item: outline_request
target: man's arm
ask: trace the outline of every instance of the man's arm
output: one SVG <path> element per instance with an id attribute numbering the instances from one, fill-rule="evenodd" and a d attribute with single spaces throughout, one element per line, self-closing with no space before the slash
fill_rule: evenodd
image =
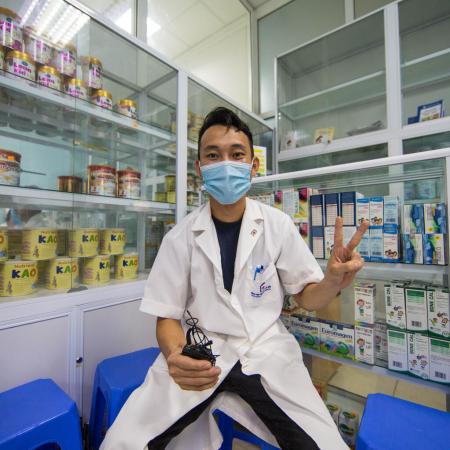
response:
<path id="1" fill-rule="evenodd" d="M 179 320 L 158 317 L 157 320 L 156 331 L 156 335 L 159 346 L 166 359 L 175 351 L 181 351 L 186 342 L 186 340 L 183 329 Z"/>

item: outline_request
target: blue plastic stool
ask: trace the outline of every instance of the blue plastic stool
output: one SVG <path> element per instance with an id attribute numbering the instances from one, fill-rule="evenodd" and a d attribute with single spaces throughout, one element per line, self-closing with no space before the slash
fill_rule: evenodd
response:
<path id="1" fill-rule="evenodd" d="M 16 450 L 33 449 L 42 445 L 52 443 L 58 444 L 62 450 L 82 450 L 80 419 L 75 402 L 55 383 L 50 379 L 39 379 L 0 393 L 0 450 Z"/>
<path id="2" fill-rule="evenodd" d="M 263 450 L 281 450 L 277 447 L 275 447 L 249 432 L 240 431 L 234 429 L 234 420 L 230 417 L 221 411 L 217 409 L 213 412 L 215 413 L 218 419 L 218 425 L 223 437 L 223 441 L 222 445 L 219 450 L 232 450 L 232 443 L 234 438 L 259 446 Z"/>
<path id="3" fill-rule="evenodd" d="M 90 444 L 94 449 L 98 449 L 102 440 L 102 433 L 105 410 L 107 410 L 107 414 L 106 427 L 109 428 L 114 421 L 130 394 L 143 383 L 149 368 L 160 353 L 159 347 L 146 349 L 110 358 L 104 360 L 97 365 L 94 382 L 90 415 L 89 428 Z"/>
<path id="4" fill-rule="evenodd" d="M 433 449 L 446 450 L 450 449 L 450 444 L 448 431 L 450 427 L 450 414 L 448 413 L 382 394 L 370 394 L 367 399 L 357 439 L 356 448 L 360 450 L 416 450 Z"/>

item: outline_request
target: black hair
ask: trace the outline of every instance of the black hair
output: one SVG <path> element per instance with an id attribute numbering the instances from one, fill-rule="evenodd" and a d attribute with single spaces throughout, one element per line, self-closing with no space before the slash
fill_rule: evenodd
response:
<path id="1" fill-rule="evenodd" d="M 199 132 L 198 145 L 198 158 L 200 161 L 200 145 L 203 134 L 207 131 L 207 129 L 215 125 L 222 125 L 227 127 L 228 129 L 232 127 L 237 131 L 243 132 L 249 140 L 252 159 L 254 155 L 253 142 L 253 136 L 247 124 L 243 121 L 231 110 L 225 107 L 217 107 L 208 113 Z"/>

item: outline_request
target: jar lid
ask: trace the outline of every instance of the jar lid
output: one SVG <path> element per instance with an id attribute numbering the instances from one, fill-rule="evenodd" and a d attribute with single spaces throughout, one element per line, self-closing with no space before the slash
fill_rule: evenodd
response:
<path id="1" fill-rule="evenodd" d="M 58 71 L 53 67 L 44 65 L 45 66 L 40 67 L 38 71 L 38 73 L 48 73 L 59 76 L 60 75 Z"/>
<path id="2" fill-rule="evenodd" d="M 102 66 L 102 63 L 98 58 L 90 56 L 89 58 L 88 56 L 88 62 L 101 66 Z"/>
<path id="3" fill-rule="evenodd" d="M 92 92 L 91 97 L 96 97 L 98 96 L 103 97 L 107 97 L 112 100 L 112 94 L 108 91 L 101 89 L 99 89 Z"/>
<path id="4" fill-rule="evenodd" d="M 131 106 L 136 107 L 137 105 L 136 101 L 129 99 L 122 99 L 120 100 L 119 100 L 118 104 L 122 106 Z"/>
<path id="5" fill-rule="evenodd" d="M 7 8 L 1 7 L 0 8 L 0 14 L 2 14 L 8 17 L 15 18 L 13 19 L 18 18 L 18 15 L 13 11 Z"/>
<path id="6" fill-rule="evenodd" d="M 116 173 L 116 171 L 114 167 L 105 165 L 89 165 L 88 168 L 90 171 L 101 170 L 105 170 Z"/>
<path id="7" fill-rule="evenodd" d="M 28 62 L 33 63 L 34 63 L 34 61 L 31 57 L 31 56 L 26 53 L 16 50 L 10 50 L 7 54 L 7 58 L 11 57 L 15 58 L 19 58 Z"/>
<path id="8" fill-rule="evenodd" d="M 4 149 L 0 149 L 0 155 L 2 155 L 6 156 L 7 160 L 12 161 L 20 162 L 21 158 L 21 154 L 11 151 Z"/>
<path id="9" fill-rule="evenodd" d="M 141 177 L 141 173 L 137 171 L 130 169 L 125 169 L 117 171 L 117 173 L 119 177 L 123 175 L 134 175 L 139 178 Z"/>
<path id="10" fill-rule="evenodd" d="M 70 85 L 82 87 L 86 87 L 86 85 L 83 80 L 74 78 L 72 78 L 67 81 L 67 85 Z"/>

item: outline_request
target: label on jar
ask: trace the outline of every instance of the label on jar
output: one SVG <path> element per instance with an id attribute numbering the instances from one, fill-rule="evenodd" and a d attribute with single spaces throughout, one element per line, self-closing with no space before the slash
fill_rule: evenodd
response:
<path id="1" fill-rule="evenodd" d="M 14 186 L 18 186 L 20 181 L 20 167 L 19 163 L 12 161 L 0 161 L 0 184 Z"/>
<path id="2" fill-rule="evenodd" d="M 0 44 L 7 47 L 17 50 L 22 51 L 22 31 L 17 22 L 16 22 L 11 18 L 0 14 Z"/>
<path id="3" fill-rule="evenodd" d="M 45 285 L 47 289 L 62 289 L 69 290 L 78 279 L 79 270 L 78 259 L 76 258 L 64 257 L 66 258 L 57 258 L 49 261 L 45 269 Z"/>
<path id="4" fill-rule="evenodd" d="M 7 56 L 6 61 L 6 70 L 11 73 L 18 76 L 23 77 L 34 82 L 35 78 L 35 68 L 34 64 L 14 56 Z"/>
<path id="5" fill-rule="evenodd" d="M 23 230 L 22 235 L 22 258 L 25 260 L 47 260 L 56 257 L 57 247 L 57 234 L 56 230 L 40 229 L 34 229 L 32 230 Z"/>
<path id="6" fill-rule="evenodd" d="M 97 95 L 92 98 L 94 103 L 98 106 L 106 109 L 111 110 L 112 108 L 112 101 L 109 97 L 105 96 L 101 96 Z"/>
<path id="7" fill-rule="evenodd" d="M 120 255 L 115 257 L 115 278 L 121 280 L 136 279 L 138 272 L 138 253 L 131 253 L 129 254 Z"/>
<path id="8" fill-rule="evenodd" d="M 63 49 L 59 49 L 55 51 L 54 63 L 58 71 L 63 74 L 70 77 L 74 77 L 76 74 L 76 52 L 67 47 Z"/>
<path id="9" fill-rule="evenodd" d="M 105 169 L 90 170 L 89 191 L 90 194 L 108 196 L 116 196 L 116 182 L 115 171 L 105 167 Z"/>
<path id="10" fill-rule="evenodd" d="M 89 87 L 93 89 L 101 89 L 103 80 L 102 70 L 101 66 L 90 62 L 90 63 L 83 65 L 83 80 L 87 85 Z"/>
<path id="11" fill-rule="evenodd" d="M 116 229 L 114 228 L 109 228 L 100 230 L 100 254 L 107 254 L 112 255 L 123 254 L 126 241 L 125 229 L 121 228 Z"/>
<path id="12" fill-rule="evenodd" d="M 43 40 L 33 36 L 27 35 L 25 37 L 25 49 L 28 54 L 38 63 L 45 65 L 49 64 L 51 60 L 51 47 Z"/>
<path id="13" fill-rule="evenodd" d="M 82 278 L 83 283 L 90 284 L 96 284 L 107 283 L 110 279 L 110 260 L 109 256 L 100 255 L 91 258 L 87 258 L 83 260 Z"/>
<path id="14" fill-rule="evenodd" d="M 59 76 L 55 74 L 39 72 L 38 75 L 38 83 L 52 89 L 60 90 L 61 88 L 61 81 Z"/>
<path id="15" fill-rule="evenodd" d="M 68 84 L 67 86 L 66 84 L 65 92 L 73 97 L 84 100 L 88 100 L 87 89 L 83 86 Z"/>
<path id="16" fill-rule="evenodd" d="M 136 107 L 131 105 L 120 105 L 120 103 L 117 107 L 117 111 L 121 114 L 133 119 L 137 119 L 137 114 Z"/>
<path id="17" fill-rule="evenodd" d="M 74 257 L 89 257 L 94 256 L 98 254 L 99 246 L 99 234 L 97 229 L 82 228 L 82 229 L 69 230 L 69 256 Z"/>
<path id="18" fill-rule="evenodd" d="M 130 174 L 126 174 L 118 176 L 118 197 L 123 198 L 140 198 L 140 192 L 141 194 L 140 185 L 140 179 L 136 175 Z"/>
<path id="19" fill-rule="evenodd" d="M 38 278 L 37 262 L 33 261 L 17 261 L 13 260 L 11 261 L 6 261 L 0 264 L 0 296 L 18 296 L 31 294 L 36 289 Z"/>

